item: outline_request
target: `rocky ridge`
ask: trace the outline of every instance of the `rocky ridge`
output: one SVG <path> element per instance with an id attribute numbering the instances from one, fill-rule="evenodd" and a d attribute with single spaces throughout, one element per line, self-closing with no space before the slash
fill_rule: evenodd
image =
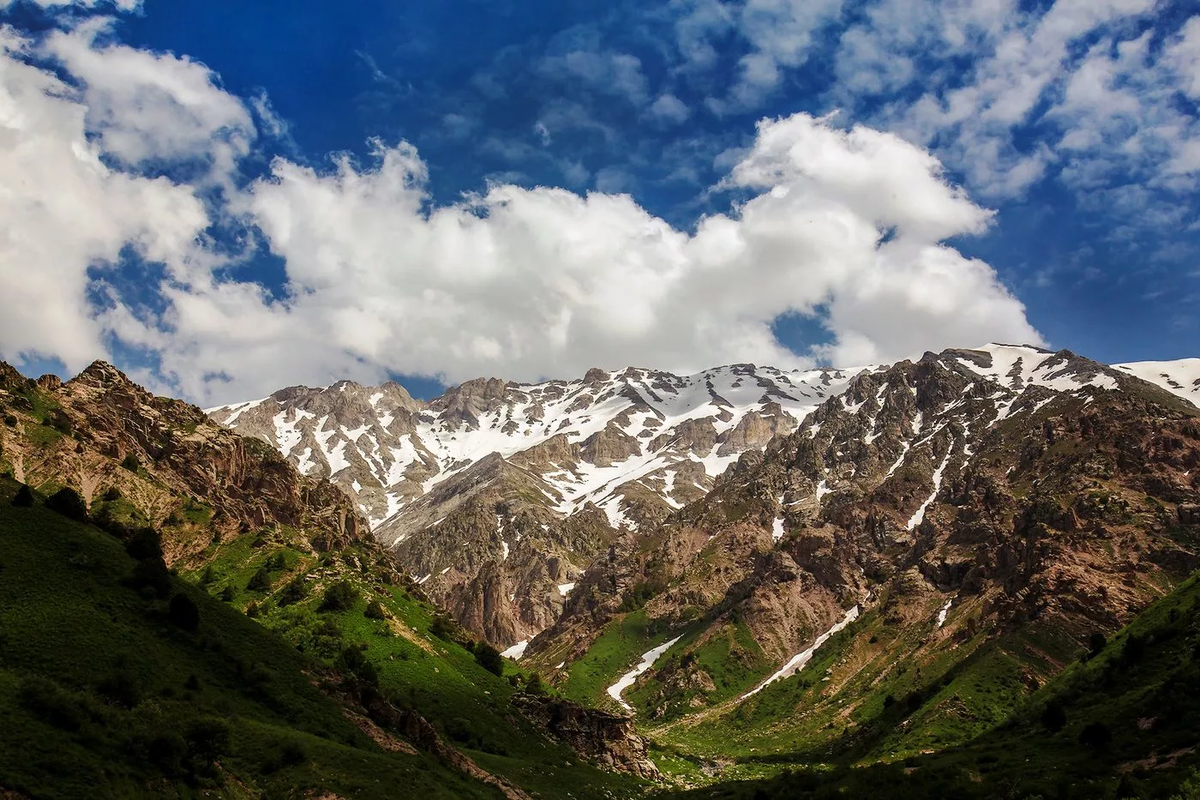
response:
<path id="1" fill-rule="evenodd" d="M 763 680 L 856 612 L 840 646 L 846 655 L 824 675 L 829 684 L 795 718 L 823 717 L 841 727 L 878 692 L 892 691 L 909 665 L 940 669 L 1008 647 L 1037 631 L 1069 654 L 1096 631 L 1111 632 L 1200 565 L 1200 519 L 1190 513 L 1200 497 L 1200 428 L 1196 408 L 1171 392 L 1072 354 L 996 346 L 974 351 L 949 351 L 856 375 L 843 394 L 822 404 L 790 435 L 777 437 L 764 451 L 745 454 L 706 497 L 673 514 L 655 534 L 598 558 L 575 588 L 559 621 L 532 641 L 523 656 L 569 691 L 596 660 L 592 649 L 606 632 L 620 630 L 635 610 L 651 635 L 640 649 L 680 637 L 626 695 L 649 718 L 686 726 L 734 712 Z M 1030 657 L 1016 657 L 1031 687 L 1062 668 L 1062 656 Z M 965 729 L 989 718 L 959 698 L 953 713 Z"/>

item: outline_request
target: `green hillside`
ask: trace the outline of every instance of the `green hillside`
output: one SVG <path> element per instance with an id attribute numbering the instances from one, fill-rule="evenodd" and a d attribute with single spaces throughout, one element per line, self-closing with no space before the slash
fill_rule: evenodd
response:
<path id="1" fill-rule="evenodd" d="M 884 763 L 856 764 L 854 750 L 813 767 L 817 754 L 799 751 L 762 759 L 785 771 L 773 780 L 726 783 L 685 794 L 697 798 L 853 797 L 879 794 L 884 785 L 887 797 L 1139 798 L 1200 797 L 1200 693 L 1200 576 L 1193 576 L 1169 595 L 1151 606 L 1109 641 L 1097 638 L 1092 648 L 1013 710 L 1004 722 L 961 746 Z M 895 731 L 920 723 L 921 703 L 912 709 L 901 703 L 887 721 Z"/>
<path id="2" fill-rule="evenodd" d="M 349 552 L 318 567 L 342 586 L 331 601 L 318 581 L 281 608 L 263 592 L 235 591 L 233 603 L 257 597 L 262 625 L 215 598 L 229 581 L 212 577 L 228 567 L 231 577 L 256 572 L 253 561 L 283 554 L 284 574 L 290 557 L 284 547 L 253 547 L 254 559 L 218 558 L 205 588 L 168 573 L 142 538 L 124 542 L 113 534 L 44 508 L 40 496 L 30 508 L 11 505 L 20 484 L 0 478 L 0 710 L 0 788 L 38 798 L 165 796 L 280 797 L 320 796 L 465 798 L 503 796 L 500 789 L 469 778 L 446 762 L 451 743 L 487 772 L 509 777 L 535 797 L 629 796 L 637 792 L 634 781 L 590 767 L 564 746 L 552 743 L 507 709 L 513 683 L 484 669 L 462 644 L 427 635 L 435 618 L 427 606 L 366 573 L 351 577 L 345 563 L 366 555 Z M 444 751 L 415 749 L 409 740 L 428 738 L 430 731 L 413 730 L 414 711 L 434 723 Z M 381 603 L 366 617 L 368 592 Z"/>

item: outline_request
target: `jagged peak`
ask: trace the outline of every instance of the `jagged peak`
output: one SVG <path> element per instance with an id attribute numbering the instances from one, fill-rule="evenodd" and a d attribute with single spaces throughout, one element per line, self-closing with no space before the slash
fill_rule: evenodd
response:
<path id="1" fill-rule="evenodd" d="M 97 359 L 91 363 L 88 367 L 68 382 L 69 385 L 89 385 L 105 389 L 121 386 L 132 387 L 136 385 L 119 369 L 105 360 Z"/>

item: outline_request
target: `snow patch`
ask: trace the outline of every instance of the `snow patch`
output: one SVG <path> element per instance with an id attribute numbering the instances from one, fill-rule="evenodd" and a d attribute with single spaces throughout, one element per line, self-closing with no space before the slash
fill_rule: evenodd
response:
<path id="1" fill-rule="evenodd" d="M 635 667 L 625 674 L 614 684 L 608 687 L 606 691 L 621 707 L 630 712 L 634 710 L 622 697 L 623 692 L 635 682 L 637 678 L 650 669 L 653 665 L 667 650 L 681 639 L 681 635 L 643 654 L 641 662 Z"/>
<path id="2" fill-rule="evenodd" d="M 817 637 L 812 645 L 792 658 L 779 670 L 754 689 L 742 696 L 739 700 L 744 700 L 756 694 L 772 683 L 790 677 L 800 671 L 810 661 L 817 650 L 831 637 L 842 630 L 859 617 L 859 608 L 856 604 L 845 615 L 842 620 L 833 625 L 829 630 Z"/>
<path id="3" fill-rule="evenodd" d="M 516 661 L 522 657 L 529 643 L 529 640 L 522 640 L 501 652 L 501 656 Z"/>

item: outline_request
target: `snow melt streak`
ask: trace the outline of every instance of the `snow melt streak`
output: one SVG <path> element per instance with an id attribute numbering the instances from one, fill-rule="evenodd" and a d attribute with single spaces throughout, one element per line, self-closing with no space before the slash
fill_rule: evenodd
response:
<path id="1" fill-rule="evenodd" d="M 859 607 L 856 605 L 848 611 L 841 621 L 835 624 L 827 631 L 819 636 L 809 648 L 796 655 L 779 670 L 757 687 L 740 698 L 744 700 L 759 692 L 767 686 L 776 681 L 790 677 L 802 669 L 811 659 L 815 653 L 829 638 L 842 630 L 859 617 Z"/>
<path id="2" fill-rule="evenodd" d="M 614 684 L 607 688 L 607 693 L 626 710 L 631 712 L 635 710 L 622 698 L 623 691 L 633 684 L 639 676 L 646 672 L 667 650 L 683 637 L 679 636 L 643 654 L 642 660 L 636 667 L 625 674 Z"/>

